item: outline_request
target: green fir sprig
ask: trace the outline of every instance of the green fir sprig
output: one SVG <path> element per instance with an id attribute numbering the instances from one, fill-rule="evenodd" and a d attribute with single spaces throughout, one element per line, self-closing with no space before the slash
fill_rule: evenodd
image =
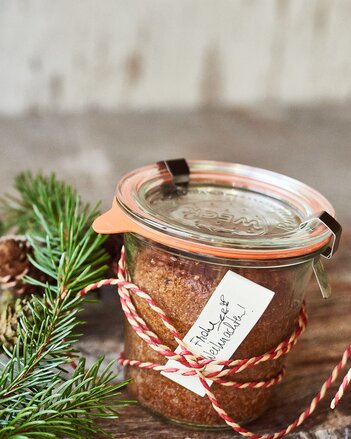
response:
<path id="1" fill-rule="evenodd" d="M 76 328 L 81 324 L 79 317 L 85 298 L 77 295 L 78 291 L 106 275 L 108 256 L 103 247 L 105 237 L 95 234 L 90 226 L 97 213 L 97 206 L 92 208 L 82 202 L 74 189 L 56 178 L 53 174 L 47 177 L 41 174 L 34 176 L 28 172 L 18 175 L 15 186 L 20 196 L 8 196 L 2 200 L 1 207 L 5 230 L 11 229 L 18 233 L 25 233 L 33 249 L 32 264 L 47 275 L 50 280 L 47 284 L 27 276 L 26 281 L 45 291 L 43 295 L 33 295 L 28 305 L 31 313 L 21 315 L 18 327 L 18 341 L 12 350 L 3 348 L 6 359 L 0 362 L 0 439 L 50 438 L 67 437 L 80 439 L 100 434 L 107 435 L 106 431 L 95 422 L 96 418 L 115 418 L 119 408 L 129 402 L 119 399 L 119 390 L 125 383 L 116 383 L 111 362 L 106 368 L 102 368 L 103 357 L 99 358 L 89 369 L 85 369 L 85 359 L 80 356 L 73 347 L 80 336 Z M 76 361 L 76 369 L 72 372 L 72 359 Z"/>

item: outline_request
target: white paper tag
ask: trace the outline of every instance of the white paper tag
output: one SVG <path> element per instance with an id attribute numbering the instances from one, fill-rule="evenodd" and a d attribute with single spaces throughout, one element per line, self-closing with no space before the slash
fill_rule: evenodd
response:
<path id="1" fill-rule="evenodd" d="M 207 359 L 228 360 L 233 354 L 255 325 L 273 298 L 274 292 L 229 270 L 222 279 L 192 327 L 183 339 L 190 351 Z M 161 374 L 199 395 L 204 396 L 205 392 L 197 376 L 183 376 L 179 374 L 161 372 Z M 168 360 L 166 367 L 186 368 L 179 363 L 173 360 Z M 207 366 L 206 371 L 220 371 L 224 366 Z M 175 352 L 180 353 L 182 348 L 178 347 Z M 208 385 L 212 384 L 212 380 L 207 380 Z"/>

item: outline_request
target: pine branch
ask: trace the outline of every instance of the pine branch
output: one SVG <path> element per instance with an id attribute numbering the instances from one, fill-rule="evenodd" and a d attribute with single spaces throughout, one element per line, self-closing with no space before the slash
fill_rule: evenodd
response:
<path id="1" fill-rule="evenodd" d="M 127 403 L 117 398 L 119 389 L 123 384 L 112 384 L 116 377 L 111 371 L 111 364 L 101 371 L 102 358 L 98 359 L 89 370 L 85 372 L 85 360 L 81 357 L 73 374 L 67 372 L 73 356 L 78 356 L 73 347 L 79 336 L 75 332 L 80 322 L 78 316 L 85 299 L 76 294 L 89 283 L 97 281 L 106 274 L 108 256 L 103 247 L 105 238 L 93 232 L 90 225 L 98 210 L 81 202 L 76 192 L 70 186 L 58 181 L 54 175 L 47 177 L 40 175 L 34 177 L 27 172 L 16 177 L 16 185 L 21 197 L 8 197 L 2 200 L 6 229 L 11 228 L 20 233 L 26 232 L 34 253 L 30 262 L 51 279 L 48 285 L 27 276 L 26 281 L 45 289 L 44 296 L 33 296 L 29 304 L 30 314 L 22 314 L 18 328 L 18 340 L 13 350 L 4 349 L 8 361 L 0 365 L 0 438 L 63 437 L 81 438 L 107 433 L 94 423 L 94 418 L 116 418 L 116 408 Z"/>

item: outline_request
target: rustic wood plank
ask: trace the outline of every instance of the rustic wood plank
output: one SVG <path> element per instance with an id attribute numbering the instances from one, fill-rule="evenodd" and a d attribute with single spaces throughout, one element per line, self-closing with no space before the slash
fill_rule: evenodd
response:
<path id="1" fill-rule="evenodd" d="M 310 317 L 309 327 L 289 357 L 287 374 L 282 383 L 276 388 L 276 399 L 270 410 L 260 419 L 248 426 L 255 432 L 272 432 L 282 428 L 295 419 L 298 414 L 307 406 L 340 357 L 344 349 L 351 340 L 351 325 L 350 321 L 351 307 L 350 293 L 351 289 L 351 278 L 349 268 L 351 257 L 351 233 L 345 233 L 340 250 L 333 261 L 328 262 L 329 277 L 333 288 L 333 296 L 329 299 L 323 301 L 315 281 L 311 283 L 308 298 L 308 309 Z M 172 425 L 152 415 L 137 404 L 120 410 L 120 420 L 104 422 L 105 427 L 117 438 L 139 439 L 151 437 L 155 438 L 196 439 L 200 438 L 217 439 L 228 439 L 236 435 L 231 431 L 203 431 Z M 86 312 L 88 323 L 85 336 L 80 346 L 88 356 L 95 357 L 103 351 L 112 359 L 122 347 L 121 313 L 115 293 L 111 290 L 104 293 L 103 301 Z M 328 407 L 337 388 L 336 384 L 316 411 L 291 437 L 302 438 L 329 438 L 340 437 L 349 438 L 351 434 L 351 391 L 347 392 L 344 398 L 336 410 L 332 411 Z M 124 391 L 123 397 L 127 396 Z"/>
<path id="2" fill-rule="evenodd" d="M 270 101 L 287 102 L 344 101 L 351 96 L 351 60 L 349 56 L 351 29 L 349 25 L 351 14 L 350 2 L 328 0 L 307 2 L 292 0 L 278 1 L 256 0 L 247 1 L 203 0 L 152 0 L 146 9 L 142 0 L 90 0 L 88 9 L 83 2 L 56 1 L 53 9 L 47 7 L 46 2 L 13 0 L 1 7 L 0 22 L 1 35 L 0 58 L 0 79 L 1 89 L 0 112 L 14 114 L 23 111 L 74 111 L 94 108 L 125 109 L 183 107 L 250 104 Z"/>

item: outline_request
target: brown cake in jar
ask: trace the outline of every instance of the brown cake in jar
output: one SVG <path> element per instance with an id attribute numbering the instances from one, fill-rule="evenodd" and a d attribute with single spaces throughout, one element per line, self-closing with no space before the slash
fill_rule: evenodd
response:
<path id="1" fill-rule="evenodd" d="M 152 296 L 165 312 L 181 336 L 185 337 L 225 274 L 230 270 L 274 292 L 273 299 L 259 320 L 232 356 L 237 359 L 260 355 L 274 348 L 293 332 L 312 271 L 313 262 L 328 244 L 331 236 L 330 230 L 317 223 L 312 229 L 299 226 L 322 210 L 334 215 L 333 208 L 323 196 L 302 183 L 271 172 L 244 166 L 213 162 L 189 162 L 189 175 L 181 162 L 180 170 L 167 162 L 165 166 L 153 165 L 131 172 L 120 181 L 112 209 L 95 221 L 94 229 L 101 233 L 124 232 L 127 268 L 132 282 Z M 155 371 L 128 366 L 126 374 L 130 379 L 129 392 L 145 407 L 170 420 L 204 427 L 223 427 L 224 423 L 213 409 L 209 400 L 196 394 Z M 211 388 L 220 403 L 237 423 L 246 423 L 256 418 L 268 408 L 274 387 L 263 389 L 238 389 L 214 383 Z M 125 358 L 164 364 L 167 360 L 146 344 L 126 321 L 125 330 Z M 142 299 L 132 297 L 137 311 L 165 345 L 175 350 L 177 344 L 158 316 Z M 231 379 L 244 382 L 266 380 L 276 376 L 282 368 L 284 356 L 276 360 L 265 362 L 234 375 Z"/>

